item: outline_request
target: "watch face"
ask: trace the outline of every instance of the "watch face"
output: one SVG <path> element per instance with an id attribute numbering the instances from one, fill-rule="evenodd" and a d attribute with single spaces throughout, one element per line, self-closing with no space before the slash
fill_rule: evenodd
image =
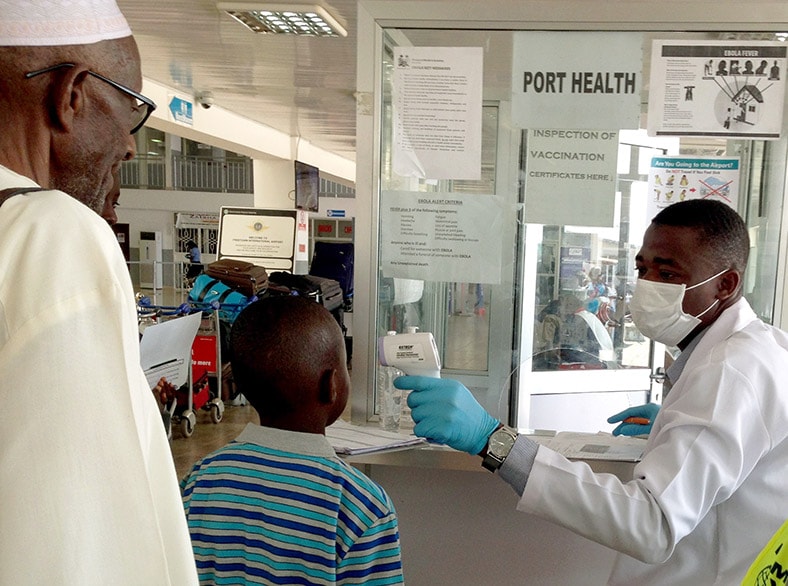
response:
<path id="1" fill-rule="evenodd" d="M 515 441 L 515 439 L 511 434 L 504 430 L 498 430 L 490 436 L 488 450 L 493 455 L 499 457 L 505 457 L 509 452 Z"/>

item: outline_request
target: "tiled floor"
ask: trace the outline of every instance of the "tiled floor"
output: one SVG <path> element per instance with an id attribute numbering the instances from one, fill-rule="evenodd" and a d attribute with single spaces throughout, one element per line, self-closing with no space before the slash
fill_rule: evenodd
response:
<path id="1" fill-rule="evenodd" d="M 243 406 L 237 406 L 227 405 L 222 420 L 217 424 L 213 424 L 209 411 L 197 411 L 197 423 L 191 437 L 184 437 L 179 425 L 174 425 L 171 446 L 177 474 L 179 479 L 189 472 L 196 461 L 216 449 L 224 445 L 238 436 L 249 421 L 258 423 L 258 418 L 254 408 L 249 405 Z"/>

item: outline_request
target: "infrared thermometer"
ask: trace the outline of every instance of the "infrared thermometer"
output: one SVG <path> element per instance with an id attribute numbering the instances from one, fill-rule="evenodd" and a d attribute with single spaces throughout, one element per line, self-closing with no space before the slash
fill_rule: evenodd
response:
<path id="1" fill-rule="evenodd" d="M 378 356 L 381 365 L 394 367 L 409 375 L 440 378 L 441 363 L 436 345 L 432 333 L 428 332 L 413 332 L 382 336 L 378 340 Z"/>

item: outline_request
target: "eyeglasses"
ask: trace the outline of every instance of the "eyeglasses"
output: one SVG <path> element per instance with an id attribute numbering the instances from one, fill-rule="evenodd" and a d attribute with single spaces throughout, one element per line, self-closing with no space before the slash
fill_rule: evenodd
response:
<path id="1" fill-rule="evenodd" d="M 133 90 L 125 86 L 91 70 L 87 70 L 88 74 L 103 81 L 125 94 L 135 99 L 133 125 L 130 134 L 134 134 L 143 126 L 157 106 L 152 100 Z M 75 67 L 75 63 L 61 63 L 46 68 L 26 73 L 25 76 L 27 79 L 62 68 Z"/>

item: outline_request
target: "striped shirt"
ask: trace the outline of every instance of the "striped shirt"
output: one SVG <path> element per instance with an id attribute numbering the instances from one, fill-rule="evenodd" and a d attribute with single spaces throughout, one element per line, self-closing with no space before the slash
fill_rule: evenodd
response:
<path id="1" fill-rule="evenodd" d="M 359 471 L 339 459 L 324 435 L 286 431 L 249 424 L 236 440 L 199 461 L 181 484 L 185 508 L 201 584 L 362 584 L 371 586 L 403 583 L 398 526 L 393 504 L 383 489 Z"/>

